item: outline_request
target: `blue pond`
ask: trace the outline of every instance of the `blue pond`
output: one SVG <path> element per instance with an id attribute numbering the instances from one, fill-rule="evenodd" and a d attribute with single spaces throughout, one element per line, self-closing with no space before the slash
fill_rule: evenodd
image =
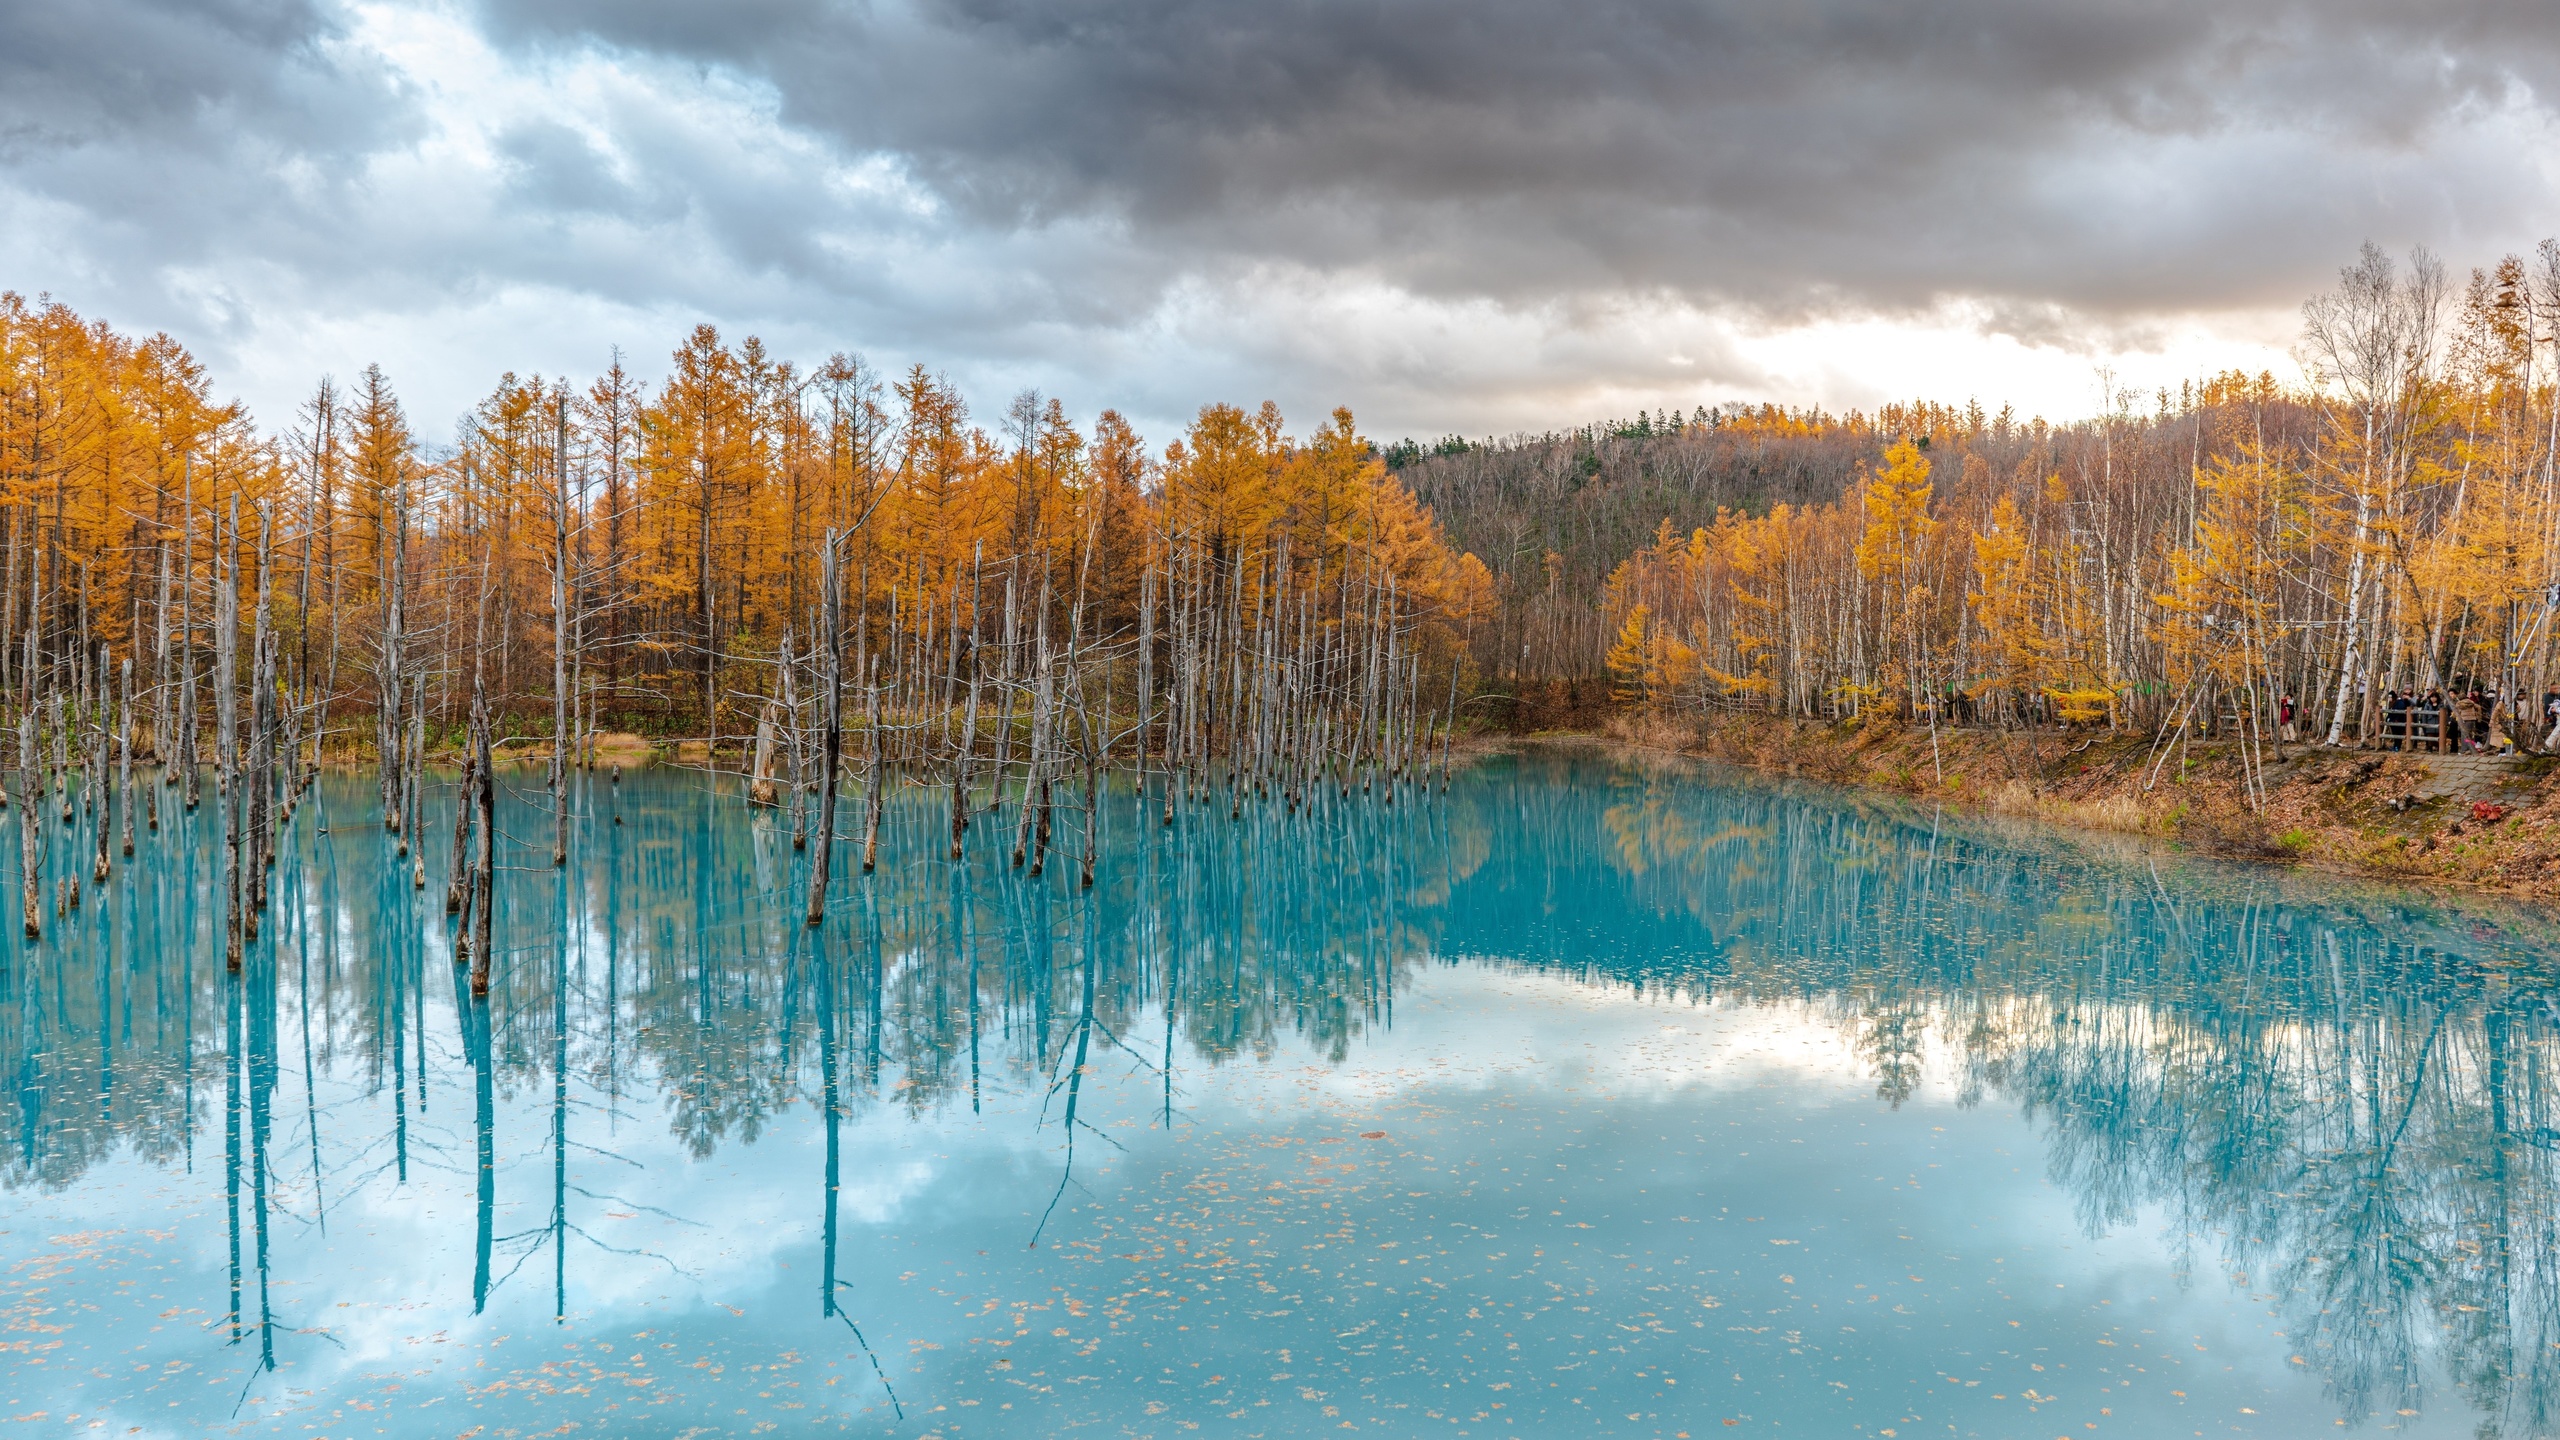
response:
<path id="1" fill-rule="evenodd" d="M 1169 827 L 1120 775 L 1101 802 L 1095 887 L 1058 859 L 1036 880 L 1008 865 L 1013 811 L 982 816 L 950 863 L 941 791 L 896 794 L 876 875 L 842 875 L 822 928 L 799 922 L 807 857 L 727 780 L 669 768 L 575 779 L 571 864 L 555 871 L 539 771 L 506 776 L 494 994 L 472 1002 L 453 962 L 442 888 L 450 798 L 429 805 L 422 891 L 357 776 L 324 777 L 281 848 L 262 936 L 228 974 L 211 897 L 217 800 L 177 810 L 40 942 L 6 941 L 0 997 L 0 1410 L 35 1433 L 362 1435 L 1113 1435 L 2530 1436 L 2560 1432 L 2559 951 L 2536 914 L 2124 848 L 1597 749 L 1539 747 L 1462 766 L 1447 794 L 1183 806 Z M 1079 850 L 1082 814 L 1059 811 L 1058 845 Z"/>

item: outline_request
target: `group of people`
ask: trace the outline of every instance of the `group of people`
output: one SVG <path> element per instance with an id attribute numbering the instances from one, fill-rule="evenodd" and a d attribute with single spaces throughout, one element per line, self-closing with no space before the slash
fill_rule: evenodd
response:
<path id="1" fill-rule="evenodd" d="M 2398 751 L 2419 750 L 2442 752 L 2513 752 L 2523 698 L 2474 687 L 2450 693 L 2437 689 L 2386 692 L 2382 708 L 2381 747 Z M 2560 737 L 2560 690 L 2549 690 L 2543 696 L 2541 724 L 2530 729 Z"/>
<path id="2" fill-rule="evenodd" d="M 2547 689 L 2542 696 L 2538 723 L 2527 708 L 2530 697 L 2457 685 L 2451 693 L 2441 689 L 2387 691 L 2382 702 L 2378 748 L 2400 751 L 2515 753 L 2520 733 L 2528 746 L 2540 734 L 2539 751 L 2560 751 L 2560 688 Z M 1960 687 L 1949 686 L 1942 702 L 1933 696 L 1924 699 L 1924 712 L 1935 711 L 1930 720 L 1967 725 L 1976 719 L 1973 697 Z M 2305 717 L 2293 694 L 2284 694 L 2276 705 L 2277 733 L 2283 743 L 2300 743 Z M 2032 723 L 2049 723 L 2045 694 L 2035 693 L 2024 702 Z"/>

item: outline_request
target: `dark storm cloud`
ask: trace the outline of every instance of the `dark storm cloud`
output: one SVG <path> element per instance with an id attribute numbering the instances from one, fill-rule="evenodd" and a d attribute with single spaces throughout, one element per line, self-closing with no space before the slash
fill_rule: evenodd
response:
<path id="1" fill-rule="evenodd" d="M 568 214 L 628 212 L 643 200 L 615 171 L 610 159 L 577 130 L 551 120 L 533 120 L 507 128 L 499 138 L 498 149 L 510 169 L 507 187 L 512 198 L 529 206 Z"/>
<path id="2" fill-rule="evenodd" d="M 2560 5 L 2166 0 L 2137 5 L 2068 0 L 1808 0 L 1804 3 L 1289 0 L 1230 6 L 1151 0 L 965 0 L 907 5 L 768 0 L 739 9 L 650 0 L 540 0 L 485 11 L 490 32 L 517 46 L 603 47 L 731 69 L 772 83 L 787 121 L 857 152 L 897 154 L 955 213 L 992 228 L 1101 217 L 1181 263 L 1276 261 L 1370 273 L 1426 294 L 1534 302 L 1577 293 L 1664 293 L 1788 314 L 1839 304 L 1905 306 L 1952 294 L 2058 304 L 2086 314 L 2259 303 L 2294 295 L 2360 239 L 2504 231 L 2542 188 L 2497 182 L 2526 158 L 2463 145 L 2464 127 L 2516 109 L 2545 117 L 2560 89 Z"/>
<path id="3" fill-rule="evenodd" d="M 373 154 L 410 131 L 414 107 L 375 57 L 345 52 L 335 11 L 299 0 L 81 0 L 0 5 L 0 247 L 20 253 L 0 285 L 69 293 L 155 327 L 193 321 L 204 331 L 240 333 L 257 319 L 222 279 L 200 279 L 187 306 L 168 304 L 173 273 L 243 261 L 304 267 L 315 284 L 344 270 L 359 252 L 334 218 Z"/>
<path id="4" fill-rule="evenodd" d="M 263 139 L 308 153 L 345 150 L 382 134 L 383 94 L 369 76 L 347 74 L 322 48 L 338 31 L 320 7 L 297 0 L 212 0 L 208 3 L 171 3 L 167 0 L 82 0 L 0 6 L 0 155 L 21 159 L 67 148 L 138 141 L 196 151 L 246 137 Z"/>
<path id="5" fill-rule="evenodd" d="M 424 413 L 452 413 L 481 389 L 483 358 L 529 370 L 585 364 L 616 340 L 644 353 L 699 318 L 817 355 L 841 345 L 930 363 L 991 394 L 1067 377 L 1162 423 L 1212 394 L 1275 396 L 1300 415 L 1352 398 L 1388 426 L 1506 430 L 1638 402 L 1763 396 L 1867 403 L 1880 385 L 1983 386 L 1941 362 L 1952 343 L 2077 373 L 2077 359 L 2193 344 L 2196 314 L 2281 346 L 2285 312 L 2369 237 L 2473 261 L 2539 237 L 2559 189 L 2560 5 L 2375 0 L 1591 0 L 1275 0 L 1218 6 L 1149 0 L 205 0 L 0 3 L 0 287 L 52 291 L 129 329 L 171 328 L 278 415 L 317 371 L 412 355 Z M 1866 337 L 1786 350 L 1794 326 L 1827 320 Z"/>

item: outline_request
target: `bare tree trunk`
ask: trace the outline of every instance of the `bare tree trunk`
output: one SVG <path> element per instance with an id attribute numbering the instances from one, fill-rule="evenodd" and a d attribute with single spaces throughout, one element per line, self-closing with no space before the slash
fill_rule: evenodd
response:
<path id="1" fill-rule="evenodd" d="M 68 747 L 73 720 L 66 712 L 65 698 L 59 688 L 50 693 L 51 719 L 54 745 L 53 788 L 63 823 L 69 827 L 73 818 L 73 806 L 69 789 L 70 759 Z"/>
<path id="2" fill-rule="evenodd" d="M 41 915 L 43 864 L 41 822 L 41 776 L 38 768 L 37 709 L 30 691 L 20 719 L 19 769 L 19 799 L 22 870 L 22 928 L 28 939 L 40 938 L 43 931 Z"/>
<path id="3" fill-rule="evenodd" d="M 1096 739 L 1088 730 L 1084 747 L 1084 843 L 1080 867 L 1080 889 L 1090 889 L 1093 885 L 1097 858 L 1098 836 L 1100 757 Z M 1107 715 L 1103 726 L 1107 735 L 1108 721 Z"/>
<path id="4" fill-rule="evenodd" d="M 749 770 L 746 793 L 750 806 L 773 807 L 778 804 L 778 792 L 771 775 L 773 750 L 776 734 L 774 703 L 768 700 L 759 713 Z"/>
<path id="5" fill-rule="evenodd" d="M 781 638 L 778 666 L 784 718 L 783 734 L 789 775 L 791 835 L 794 850 L 804 850 L 806 845 L 806 777 L 804 759 L 803 727 L 797 683 L 795 637 L 791 628 L 787 625 Z"/>
<path id="6" fill-rule="evenodd" d="M 178 760 L 183 774 L 185 807 L 192 812 L 200 803 L 198 681 L 195 654 L 195 632 L 193 624 L 195 509 L 192 502 L 192 462 L 187 469 L 187 489 L 182 508 L 182 540 L 180 586 L 183 688 L 180 697 Z"/>
<path id="7" fill-rule="evenodd" d="M 569 507 L 568 452 L 566 440 L 566 397 L 564 391 L 558 406 L 558 469 L 553 518 L 552 597 L 553 604 L 554 734 L 550 771 L 550 785 L 554 824 L 553 865 L 557 868 L 566 865 L 569 833 L 568 786 L 571 696 L 568 665 L 572 621 L 569 603 Z"/>
<path id="8" fill-rule="evenodd" d="M 240 539 L 238 495 L 232 496 L 227 519 L 218 536 L 221 593 L 217 605 L 217 657 L 216 690 L 218 737 L 217 793 L 236 801 L 240 761 L 238 699 L 238 552 Z"/>
<path id="9" fill-rule="evenodd" d="M 235 776 L 235 805 L 242 813 L 244 830 L 242 922 L 243 940 L 254 942 L 260 934 L 260 914 L 266 905 L 266 868 L 269 862 L 266 829 L 271 808 L 266 752 L 270 729 L 271 690 L 267 683 L 270 644 L 262 634 L 253 640 L 249 730 L 244 739 L 244 761 Z"/>
<path id="10" fill-rule="evenodd" d="M 169 626 L 169 565 L 164 533 L 158 556 L 158 592 L 155 613 L 155 646 L 153 655 L 152 686 L 154 705 L 151 739 L 153 757 L 163 769 L 163 783 L 174 776 L 175 748 L 171 732 L 168 686 Z M 158 783 L 145 786 L 148 828 L 155 832 L 158 827 Z"/>
<path id="11" fill-rule="evenodd" d="M 473 750 L 477 763 L 476 801 L 478 810 L 477 856 L 471 885 L 477 900 L 473 929 L 471 991 L 475 998 L 488 995 L 493 963 L 494 861 L 494 772 L 490 724 L 486 706 L 475 696 L 473 723 Z"/>
<path id="12" fill-rule="evenodd" d="M 881 822 L 883 798 L 881 715 L 880 688 L 875 669 L 869 687 L 867 738 L 868 744 L 866 775 L 866 820 L 863 850 L 863 872 L 872 873 L 876 865 L 878 836 Z"/>
<path id="13" fill-rule="evenodd" d="M 385 588 L 388 598 L 378 661 L 382 671 L 378 682 L 377 727 L 385 828 L 399 830 L 404 820 L 399 803 L 402 789 L 398 724 L 403 705 L 404 670 L 407 664 L 407 632 L 406 541 L 407 526 L 406 481 L 392 487 L 393 516 L 386 565 Z"/>
<path id="14" fill-rule="evenodd" d="M 703 462 L 698 597 L 703 627 L 703 694 L 705 705 L 706 746 L 705 755 L 706 766 L 716 772 L 718 655 L 716 601 L 712 567 L 712 488 L 707 459 Z"/>
<path id="15" fill-rule="evenodd" d="M 414 836 L 415 843 L 411 857 L 413 864 L 413 888 L 423 890 L 426 884 L 422 822 L 422 775 L 425 750 L 425 685 L 415 686 L 411 710 L 408 762 L 404 767 L 406 790 L 405 802 L 404 845 Z"/>
<path id="16" fill-rule="evenodd" d="M 89 788 L 93 797 L 94 851 L 92 870 L 93 883 L 103 885 L 110 875 L 110 849 L 113 839 L 113 795 L 108 768 L 114 695 L 106 679 L 108 672 L 108 648 L 101 644 L 98 654 L 99 687 L 92 713 L 93 761 L 91 768 L 93 776 Z"/>
<path id="17" fill-rule="evenodd" d="M 478 767 L 477 749 L 467 743 L 457 797 L 449 880 L 445 908 L 448 915 L 462 911 L 469 899 L 469 863 Z M 466 916 L 461 938 L 467 953 L 468 920 Z"/>
<path id="18" fill-rule="evenodd" d="M 821 622 L 818 657 L 821 667 L 822 747 L 819 758 L 820 781 L 816 852 L 811 861 L 806 921 L 810 925 L 822 924 L 830 872 L 841 747 L 841 663 L 842 631 L 836 534 L 830 529 L 822 559 L 820 606 Z"/>
<path id="19" fill-rule="evenodd" d="M 1043 619 L 1036 633 L 1030 734 L 1027 749 L 1027 768 L 1010 861 L 1016 868 L 1022 867 L 1032 842 L 1037 794 L 1044 793 L 1046 760 L 1054 724 L 1051 713 L 1052 664 L 1047 645 L 1044 602 Z"/>
<path id="20" fill-rule="evenodd" d="M 2364 573 L 2371 498 L 2369 485 L 2359 486 L 2355 527 L 2346 588 L 2347 606 L 2341 630 L 2344 640 L 2326 743 L 2333 748 L 2341 744 L 2348 710 L 2356 695 L 2360 634 L 2358 625 L 2365 586 Z M 2368 746 L 2373 742 L 2370 725 L 2359 739 Z"/>
<path id="21" fill-rule="evenodd" d="M 231 970 L 240 969 L 244 939 L 242 901 L 245 893 L 243 796 L 238 780 L 236 692 L 237 584 L 235 547 L 231 542 L 237 534 L 237 500 L 234 496 L 228 525 L 216 529 L 216 613 L 217 797 L 221 802 L 225 854 L 224 889 L 226 963 Z"/>
<path id="22" fill-rule="evenodd" d="M 999 685 L 1004 695 L 1004 712 L 996 736 L 995 781 L 991 807 L 1001 806 L 1005 786 L 1009 783 L 1013 726 L 1018 692 L 1014 671 L 1018 644 L 1018 602 L 1016 566 L 1009 566 L 1006 582 L 1002 662 Z"/>
<path id="23" fill-rule="evenodd" d="M 134 855 L 134 790 L 132 776 L 132 757 L 134 729 L 132 656 L 128 654 L 121 664 L 122 711 L 119 738 L 119 777 L 122 853 L 127 857 Z"/>
<path id="24" fill-rule="evenodd" d="M 1153 566 L 1142 566 L 1140 581 L 1136 718 L 1134 726 L 1136 774 L 1134 789 L 1142 814 L 1145 806 L 1149 727 L 1153 711 L 1155 624 L 1157 591 Z"/>
<path id="25" fill-rule="evenodd" d="M 276 733 L 277 645 L 272 623 L 272 528 L 267 506 L 261 501 L 256 607 L 253 637 L 251 762 L 253 793 L 250 813 L 254 846 L 249 880 L 254 888 L 254 901 L 248 921 L 250 938 L 257 935 L 257 914 L 267 907 L 266 873 L 273 863 L 274 793 L 274 744 Z"/>
<path id="26" fill-rule="evenodd" d="M 963 856 L 963 837 L 968 822 L 970 782 L 979 720 L 983 674 L 979 651 L 972 632 L 968 649 L 969 672 L 965 719 L 953 762 L 950 818 L 950 858 L 956 861 Z M 975 624 L 974 591 L 973 587 L 972 631 Z"/>

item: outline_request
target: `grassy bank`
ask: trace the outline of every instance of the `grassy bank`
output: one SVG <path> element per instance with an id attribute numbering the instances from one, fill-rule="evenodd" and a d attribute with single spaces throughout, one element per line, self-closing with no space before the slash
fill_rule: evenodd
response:
<path id="1" fill-rule="evenodd" d="M 1620 713 L 1595 728 L 1611 738 L 1791 775 L 1942 801 L 1990 813 L 2148 837 L 2182 849 L 2486 890 L 2542 900 L 2560 900 L 2560 759 L 2386 754 L 2301 745 L 2266 752 L 2261 800 L 2252 805 L 2240 743 L 2196 739 L 2156 749 L 2149 736 L 2084 732 L 1941 729 L 1936 735 L 1888 721 L 1843 726 L 1747 714 L 1692 716 Z"/>

